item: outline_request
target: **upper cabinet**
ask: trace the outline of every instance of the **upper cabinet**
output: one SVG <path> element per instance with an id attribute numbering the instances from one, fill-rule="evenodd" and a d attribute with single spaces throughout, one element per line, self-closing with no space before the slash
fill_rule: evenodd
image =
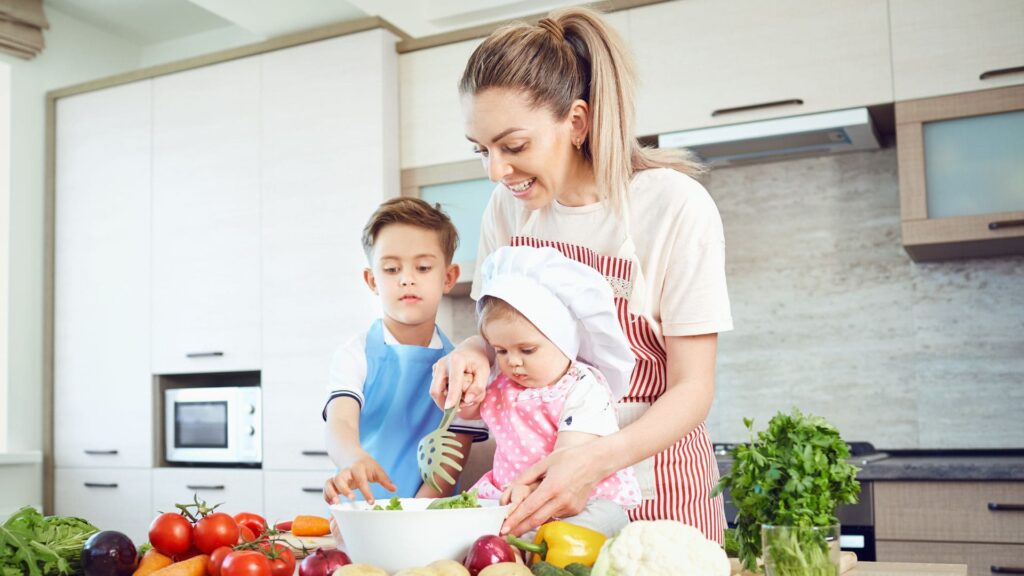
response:
<path id="1" fill-rule="evenodd" d="M 1024 83 L 1024 3 L 1017 0 L 890 0 L 890 10 L 895 97 L 897 101 L 979 90 Z"/>
<path id="2" fill-rule="evenodd" d="M 150 351 L 150 234 L 151 210 L 149 189 L 151 157 L 150 120 L 151 81 L 142 81 L 61 99 L 56 107 L 55 254 L 54 285 L 54 438 L 56 466 L 82 466 L 104 468 L 152 466 L 152 439 Z"/>
<path id="3" fill-rule="evenodd" d="M 637 103 L 638 135 L 649 135 L 701 127 L 886 103 L 893 100 L 887 0 L 781 0 L 774 2 L 751 2 L 743 0 L 687 0 L 656 4 L 629 11 L 629 36 L 637 65 L 639 83 Z"/>
<path id="4" fill-rule="evenodd" d="M 153 82 L 153 172 L 152 176 L 153 252 L 153 371 L 159 374 L 259 370 L 261 339 L 260 326 L 260 58 L 250 57 L 157 78 Z"/>
<path id="5" fill-rule="evenodd" d="M 262 382 L 264 406 L 264 469 L 333 469 L 324 449 L 324 427 L 321 412 L 328 394 L 327 380 L 332 352 L 356 332 L 367 329 L 375 316 L 374 296 L 361 280 L 367 261 L 361 246 L 361 231 L 368 218 L 385 198 L 398 195 L 397 62 L 393 35 L 380 29 L 272 52 L 263 56 L 262 169 L 261 195 L 262 231 Z"/>

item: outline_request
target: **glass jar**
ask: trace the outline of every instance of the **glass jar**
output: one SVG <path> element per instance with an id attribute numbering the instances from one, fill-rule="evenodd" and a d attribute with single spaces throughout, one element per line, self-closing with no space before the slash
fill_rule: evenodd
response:
<path id="1" fill-rule="evenodd" d="M 762 549 L 765 572 L 767 576 L 838 576 L 840 572 L 840 527 L 838 523 L 830 526 L 817 527 L 761 525 Z"/>

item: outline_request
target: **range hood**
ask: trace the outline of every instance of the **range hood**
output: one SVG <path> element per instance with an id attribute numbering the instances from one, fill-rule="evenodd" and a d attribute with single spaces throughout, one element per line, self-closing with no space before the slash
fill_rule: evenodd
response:
<path id="1" fill-rule="evenodd" d="M 722 166 L 859 150 L 879 149 L 879 139 L 867 108 L 850 109 L 705 128 L 663 134 L 658 136 L 658 148 L 688 148 L 711 166 Z"/>

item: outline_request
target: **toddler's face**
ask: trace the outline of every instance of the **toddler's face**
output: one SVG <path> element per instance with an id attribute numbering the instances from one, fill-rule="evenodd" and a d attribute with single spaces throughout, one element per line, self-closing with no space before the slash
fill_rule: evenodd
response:
<path id="1" fill-rule="evenodd" d="M 367 283 L 380 297 L 385 315 L 397 322 L 412 326 L 427 322 L 434 324 L 438 306 L 443 295 L 451 289 L 458 277 L 458 266 L 446 264 L 438 234 L 431 230 L 404 224 L 391 224 L 380 230 L 374 244 L 372 268 L 367 276 Z"/>
<path id="2" fill-rule="evenodd" d="M 499 367 L 503 374 L 519 385 L 529 388 L 538 388 L 553 385 L 566 373 L 570 363 L 569 358 L 529 321 L 520 317 L 514 318 L 496 318 L 489 320 L 483 328 L 483 336 L 495 350 Z"/>

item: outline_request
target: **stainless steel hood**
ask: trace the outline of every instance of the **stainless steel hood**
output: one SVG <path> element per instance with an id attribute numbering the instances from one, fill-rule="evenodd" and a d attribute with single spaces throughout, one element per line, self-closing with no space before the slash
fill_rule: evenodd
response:
<path id="1" fill-rule="evenodd" d="M 850 109 L 683 131 L 658 135 L 659 148 L 688 148 L 704 161 L 713 166 L 721 166 L 879 148 L 879 138 L 867 108 Z"/>

